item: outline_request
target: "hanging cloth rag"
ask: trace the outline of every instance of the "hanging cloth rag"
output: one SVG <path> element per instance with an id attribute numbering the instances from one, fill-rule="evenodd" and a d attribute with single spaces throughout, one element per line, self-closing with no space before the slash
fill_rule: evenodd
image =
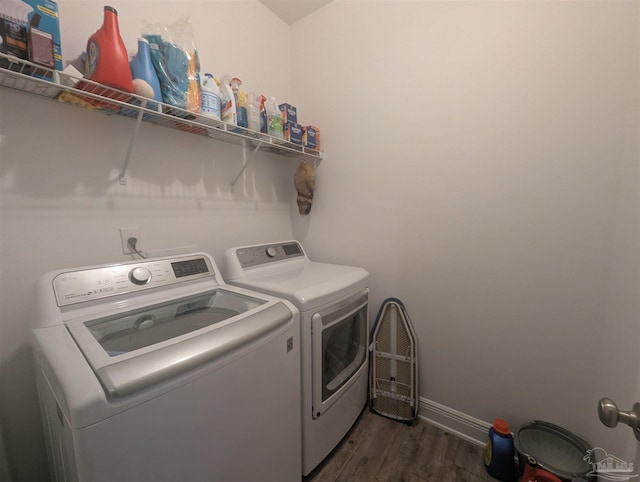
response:
<path id="1" fill-rule="evenodd" d="M 294 178 L 294 185 L 298 193 L 297 198 L 297 202 L 300 215 L 308 215 L 311 210 L 315 185 L 315 171 L 312 166 L 305 162 L 301 162 L 296 171 Z"/>

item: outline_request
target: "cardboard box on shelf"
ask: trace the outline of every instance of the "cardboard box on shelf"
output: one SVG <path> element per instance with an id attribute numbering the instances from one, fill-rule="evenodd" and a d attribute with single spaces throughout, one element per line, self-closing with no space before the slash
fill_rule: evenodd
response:
<path id="1" fill-rule="evenodd" d="M 304 147 L 315 150 L 320 150 L 320 131 L 317 127 L 313 126 L 303 126 L 303 143 Z"/>
<path id="2" fill-rule="evenodd" d="M 63 70 L 61 50 L 58 8 L 57 2 L 50 0 L 0 0 L 0 35 L 2 41 L 0 45 L 0 52 L 13 55 L 21 59 L 30 61 L 36 64 L 53 69 Z"/>
<path id="3" fill-rule="evenodd" d="M 284 134 L 285 140 L 298 145 L 302 145 L 302 135 L 303 131 L 302 126 L 294 122 L 285 121 L 284 126 Z"/>
<path id="4" fill-rule="evenodd" d="M 283 115 L 283 122 L 290 122 L 297 123 L 297 111 L 296 107 L 287 103 L 279 104 L 279 108 Z"/>

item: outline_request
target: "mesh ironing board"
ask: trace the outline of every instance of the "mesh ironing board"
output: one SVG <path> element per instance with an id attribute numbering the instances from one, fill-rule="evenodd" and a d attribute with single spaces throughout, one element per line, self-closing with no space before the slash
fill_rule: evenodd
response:
<path id="1" fill-rule="evenodd" d="M 389 298 L 383 302 L 375 322 L 370 349 L 371 353 L 370 374 L 370 406 L 371 410 L 383 416 L 411 424 L 418 416 L 418 390 L 417 339 L 404 305 L 399 299 Z"/>

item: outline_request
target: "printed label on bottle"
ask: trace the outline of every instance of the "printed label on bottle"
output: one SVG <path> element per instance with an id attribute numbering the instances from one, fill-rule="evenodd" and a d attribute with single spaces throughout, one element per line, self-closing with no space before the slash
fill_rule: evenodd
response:
<path id="1" fill-rule="evenodd" d="M 85 75 L 88 79 L 95 73 L 100 54 L 99 50 L 99 46 L 95 40 L 90 40 L 88 44 L 87 49 L 85 65 Z"/>
<path id="2" fill-rule="evenodd" d="M 228 102 L 222 103 L 221 108 L 221 119 L 225 122 L 231 123 L 237 126 L 237 115 L 235 110 L 233 107 L 231 100 L 226 101 Z"/>
<path id="3" fill-rule="evenodd" d="M 220 98 L 215 94 L 210 92 L 202 91 L 202 113 L 207 114 L 213 114 L 218 117 L 220 116 Z"/>
<path id="4" fill-rule="evenodd" d="M 485 466 L 489 466 L 491 464 L 492 454 L 492 446 L 491 441 L 492 440 L 488 439 L 485 447 L 484 456 L 484 462 Z"/>
<path id="5" fill-rule="evenodd" d="M 278 115 L 268 115 L 268 129 L 277 133 L 282 133 L 283 131 L 282 120 L 280 116 Z"/>
<path id="6" fill-rule="evenodd" d="M 237 121 L 239 126 L 244 127 L 248 127 L 247 113 L 247 109 L 244 107 L 237 107 Z"/>

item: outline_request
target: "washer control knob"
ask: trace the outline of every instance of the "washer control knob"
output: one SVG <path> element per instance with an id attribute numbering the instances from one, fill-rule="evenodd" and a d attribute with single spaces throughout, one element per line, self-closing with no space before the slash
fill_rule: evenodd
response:
<path id="1" fill-rule="evenodd" d="M 272 258 L 276 256 L 277 252 L 275 248 L 273 247 L 269 247 L 266 249 L 266 253 L 268 257 Z"/>
<path id="2" fill-rule="evenodd" d="M 129 272 L 129 277 L 131 281 L 135 284 L 139 285 L 143 285 L 147 283 L 151 280 L 151 272 L 147 268 L 141 267 L 137 267 Z"/>

